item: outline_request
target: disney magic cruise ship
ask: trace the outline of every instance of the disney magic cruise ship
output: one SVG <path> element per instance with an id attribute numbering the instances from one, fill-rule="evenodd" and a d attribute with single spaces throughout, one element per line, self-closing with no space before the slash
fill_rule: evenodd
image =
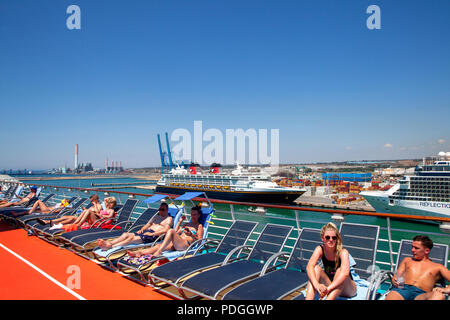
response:
<path id="1" fill-rule="evenodd" d="M 186 192 L 193 192 L 198 191 L 205 192 L 208 198 L 223 200 L 243 202 L 274 204 L 291 204 L 306 191 L 306 189 L 282 187 L 273 182 L 269 176 L 264 174 L 252 174 L 243 169 L 238 163 L 237 168 L 229 175 L 217 173 L 216 168 L 212 168 L 209 174 L 200 174 L 195 171 L 195 167 L 191 167 L 189 171 L 183 168 L 172 169 L 170 173 L 162 175 L 161 179 L 157 183 L 155 193 L 172 194 L 180 195 Z"/>

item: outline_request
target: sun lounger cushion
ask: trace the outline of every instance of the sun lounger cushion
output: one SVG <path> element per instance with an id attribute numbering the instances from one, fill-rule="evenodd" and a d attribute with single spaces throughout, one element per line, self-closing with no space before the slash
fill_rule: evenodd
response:
<path id="1" fill-rule="evenodd" d="M 224 266 L 220 267 L 220 276 L 217 276 L 217 269 L 212 269 L 213 274 L 210 272 L 206 271 L 186 280 L 182 286 L 201 292 L 210 296 L 214 296 L 221 288 L 225 287 L 236 280 L 246 277 L 250 274 L 256 274 L 260 272 L 263 267 L 263 264 L 256 262 L 247 260 L 243 260 L 228 264 Z"/>

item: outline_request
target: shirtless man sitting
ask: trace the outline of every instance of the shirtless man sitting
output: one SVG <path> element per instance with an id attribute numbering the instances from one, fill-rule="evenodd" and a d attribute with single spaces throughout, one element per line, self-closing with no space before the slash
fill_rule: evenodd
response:
<path id="1" fill-rule="evenodd" d="M 445 300 L 445 294 L 450 293 L 450 286 L 443 288 L 434 288 L 435 284 L 442 278 L 450 281 L 450 271 L 442 265 L 431 261 L 429 258 L 429 254 L 433 246 L 433 241 L 426 236 L 418 235 L 413 238 L 412 249 L 412 253 L 413 257 L 408 257 L 403 260 L 398 268 L 397 273 L 392 280 L 395 287 L 386 297 L 386 300 Z M 397 274 L 403 274 L 405 282 L 404 288 L 398 288 L 399 284 Z"/>
<path id="2" fill-rule="evenodd" d="M 99 246 L 102 250 L 107 250 L 115 247 L 122 246 L 129 244 L 133 244 L 148 243 L 154 242 L 159 236 L 165 234 L 172 228 L 173 224 L 173 219 L 168 213 L 168 203 L 161 203 L 158 214 L 156 214 L 151 218 L 149 222 L 138 231 L 134 233 L 128 232 L 123 233 L 122 235 L 116 238 L 111 240 L 107 240 L 99 239 L 97 242 Z"/>

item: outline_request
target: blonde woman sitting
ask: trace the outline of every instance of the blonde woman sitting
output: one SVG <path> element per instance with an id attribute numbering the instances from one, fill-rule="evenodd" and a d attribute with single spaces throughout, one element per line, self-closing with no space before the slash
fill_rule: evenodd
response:
<path id="1" fill-rule="evenodd" d="M 321 237 L 323 244 L 316 247 L 309 261 L 306 269 L 309 279 L 307 287 L 306 300 L 313 300 L 317 292 L 322 300 L 326 295 L 326 300 L 333 300 L 340 296 L 349 297 L 353 297 L 356 293 L 357 289 L 350 272 L 349 252 L 343 248 L 341 236 L 335 224 L 331 222 L 321 228 Z M 323 269 L 317 264 L 320 258 L 323 264 Z"/>

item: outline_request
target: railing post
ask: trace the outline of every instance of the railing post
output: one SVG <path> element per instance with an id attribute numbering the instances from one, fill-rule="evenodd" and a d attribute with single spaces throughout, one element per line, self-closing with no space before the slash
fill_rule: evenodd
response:
<path id="1" fill-rule="evenodd" d="M 390 219 L 391 218 L 387 217 L 387 222 L 388 236 L 389 252 L 390 260 L 391 270 L 393 273 L 394 269 L 393 254 L 392 246 L 392 242 L 391 229 Z"/>
<path id="2" fill-rule="evenodd" d="M 299 232 L 301 228 L 300 227 L 300 222 L 298 210 L 295 210 L 295 214 L 296 220 L 297 229 Z"/>
<path id="3" fill-rule="evenodd" d="M 230 204 L 230 210 L 233 222 L 235 221 L 234 211 L 234 207 L 233 204 Z"/>

